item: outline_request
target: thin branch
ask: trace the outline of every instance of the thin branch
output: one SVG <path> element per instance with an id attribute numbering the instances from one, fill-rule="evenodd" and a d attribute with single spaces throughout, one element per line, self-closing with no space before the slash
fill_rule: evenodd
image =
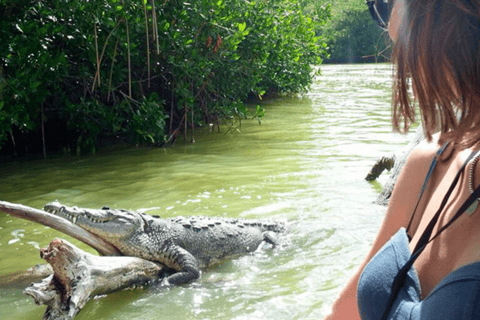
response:
<path id="1" fill-rule="evenodd" d="M 92 88 L 92 92 L 96 91 L 95 90 L 95 85 L 97 81 L 98 83 L 99 88 L 101 83 L 100 78 L 100 58 L 98 52 L 98 39 L 97 34 L 96 21 L 94 24 L 94 35 L 95 49 L 96 59 L 97 69 L 94 80 L 93 81 Z"/>
<path id="2" fill-rule="evenodd" d="M 152 1 L 152 23 L 153 31 L 156 43 L 156 50 L 158 56 L 160 53 L 159 44 L 158 27 L 156 13 L 155 5 L 155 1 L 156 0 Z"/>
<path id="3" fill-rule="evenodd" d="M 115 60 L 117 53 L 117 49 L 119 41 L 119 37 L 117 37 L 117 40 L 115 44 L 114 52 L 112 60 L 112 64 L 111 64 L 109 80 L 108 87 L 107 101 L 111 100 L 110 99 L 110 95 L 112 91 L 112 83 L 113 71 Z"/>
<path id="4" fill-rule="evenodd" d="M 143 5 L 145 21 L 146 37 L 147 57 L 147 66 L 148 82 L 148 86 L 150 89 L 150 68 L 151 70 L 150 61 L 150 47 L 148 22 L 148 18 L 147 14 L 146 5 L 144 0 L 141 0 Z"/>
<path id="5" fill-rule="evenodd" d="M 45 160 L 46 158 L 46 150 L 45 133 L 44 117 L 44 113 L 43 104 L 41 106 L 41 122 L 42 136 L 43 150 L 43 154 Z"/>
<path id="6" fill-rule="evenodd" d="M 128 62 L 128 76 L 129 94 L 130 99 L 132 96 L 132 87 L 131 68 L 131 63 L 130 46 L 129 27 L 128 20 L 125 20 L 126 25 L 127 39 L 127 50 L 128 58 L 127 56 Z"/>
<path id="7" fill-rule="evenodd" d="M 11 131 L 9 131 L 11 138 L 13 146 L 13 151 L 14 156 L 17 156 L 17 153 L 15 140 L 13 134 L 13 132 Z"/>
<path id="8" fill-rule="evenodd" d="M 104 54 L 110 38 L 111 37 L 113 33 L 120 24 L 120 21 L 117 22 L 117 23 L 108 35 L 105 41 L 103 48 L 102 47 L 102 52 L 100 56 L 100 65 L 103 58 Z"/>
<path id="9" fill-rule="evenodd" d="M 191 143 L 195 143 L 194 134 L 195 134 L 194 129 L 194 109 L 192 105 L 191 110 L 191 124 L 192 134 Z M 190 87 L 191 92 L 193 93 L 193 82 L 191 82 Z"/>
<path id="10" fill-rule="evenodd" d="M 172 86 L 171 101 L 170 118 L 170 123 L 169 134 L 172 135 L 173 133 L 172 129 L 173 125 L 174 109 L 174 91 L 175 83 L 173 83 Z"/>
<path id="11" fill-rule="evenodd" d="M 187 142 L 187 138 L 188 122 L 188 112 L 187 105 L 185 102 L 184 111 L 185 127 L 184 134 L 184 138 L 186 144 Z"/>

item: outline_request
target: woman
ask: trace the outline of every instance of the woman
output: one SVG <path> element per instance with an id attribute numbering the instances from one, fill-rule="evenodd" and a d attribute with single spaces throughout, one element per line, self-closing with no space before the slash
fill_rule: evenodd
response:
<path id="1" fill-rule="evenodd" d="M 393 59 L 395 66 L 393 93 L 393 127 L 399 131 L 401 122 L 405 130 L 415 119 L 415 109 L 413 101 L 418 105 L 427 139 L 412 152 L 396 184 L 383 222 L 371 249 L 362 265 L 343 290 L 333 306 L 331 314 L 325 319 L 480 319 L 480 209 L 476 208 L 480 182 L 480 153 L 476 153 L 480 146 L 480 0 L 394 0 L 390 16 L 387 3 L 382 0 L 368 1 L 370 8 L 380 25 L 388 26 L 388 31 L 394 43 Z M 409 87 L 414 92 L 411 98 Z"/>

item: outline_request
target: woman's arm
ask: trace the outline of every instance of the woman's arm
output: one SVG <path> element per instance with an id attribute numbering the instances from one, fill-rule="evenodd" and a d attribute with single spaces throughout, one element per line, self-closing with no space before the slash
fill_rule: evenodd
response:
<path id="1" fill-rule="evenodd" d="M 344 320 L 342 319 L 356 320 L 360 319 L 357 306 L 357 290 L 359 278 L 364 268 L 372 258 L 381 248 L 400 228 L 408 225 L 412 212 L 418 197 L 424 180 L 432 159 L 438 148 L 435 142 L 432 143 L 422 142 L 412 152 L 409 156 L 406 164 L 398 178 L 394 189 L 382 224 L 370 250 L 365 259 L 342 291 L 333 305 L 331 314 L 324 319 L 327 320 Z M 416 214 L 421 214 L 420 210 Z"/>

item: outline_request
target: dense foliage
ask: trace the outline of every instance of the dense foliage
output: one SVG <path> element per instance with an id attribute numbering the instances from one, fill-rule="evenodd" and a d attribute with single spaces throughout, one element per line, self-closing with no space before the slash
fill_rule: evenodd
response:
<path id="1" fill-rule="evenodd" d="M 178 133 L 202 122 L 217 123 L 219 119 L 246 116 L 247 112 L 244 103 L 249 96 L 261 96 L 267 92 L 295 93 L 305 91 L 312 79 L 312 65 L 320 63 L 325 51 L 325 44 L 315 36 L 315 27 L 328 17 L 328 7 L 323 7 L 308 14 L 303 13 L 301 5 L 295 0 L 278 1 L 274 0 L 200 0 L 189 2 L 181 0 L 152 1 L 96 0 L 58 0 L 54 1 L 36 0 L 15 1 L 0 0 L 0 147 L 3 153 L 49 151 L 62 146 L 71 151 L 94 152 L 101 141 L 121 139 L 128 142 L 157 144 L 173 140 Z M 257 109 L 252 116 L 261 116 L 262 110 Z"/>
<path id="2" fill-rule="evenodd" d="M 323 35 L 327 40 L 329 47 L 329 58 L 324 62 L 343 63 L 374 62 L 388 61 L 390 56 L 391 42 L 386 32 L 380 29 L 377 25 L 371 18 L 367 7 L 365 1 L 351 0 L 333 0 L 331 3 L 331 19 L 327 24 L 321 25 L 317 28 L 317 33 Z"/>

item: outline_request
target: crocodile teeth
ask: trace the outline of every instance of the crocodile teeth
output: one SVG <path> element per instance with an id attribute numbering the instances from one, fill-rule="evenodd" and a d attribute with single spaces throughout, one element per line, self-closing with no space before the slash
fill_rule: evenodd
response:
<path id="1" fill-rule="evenodd" d="M 72 220 L 73 224 L 76 224 L 77 218 L 78 217 L 73 217 Z"/>

